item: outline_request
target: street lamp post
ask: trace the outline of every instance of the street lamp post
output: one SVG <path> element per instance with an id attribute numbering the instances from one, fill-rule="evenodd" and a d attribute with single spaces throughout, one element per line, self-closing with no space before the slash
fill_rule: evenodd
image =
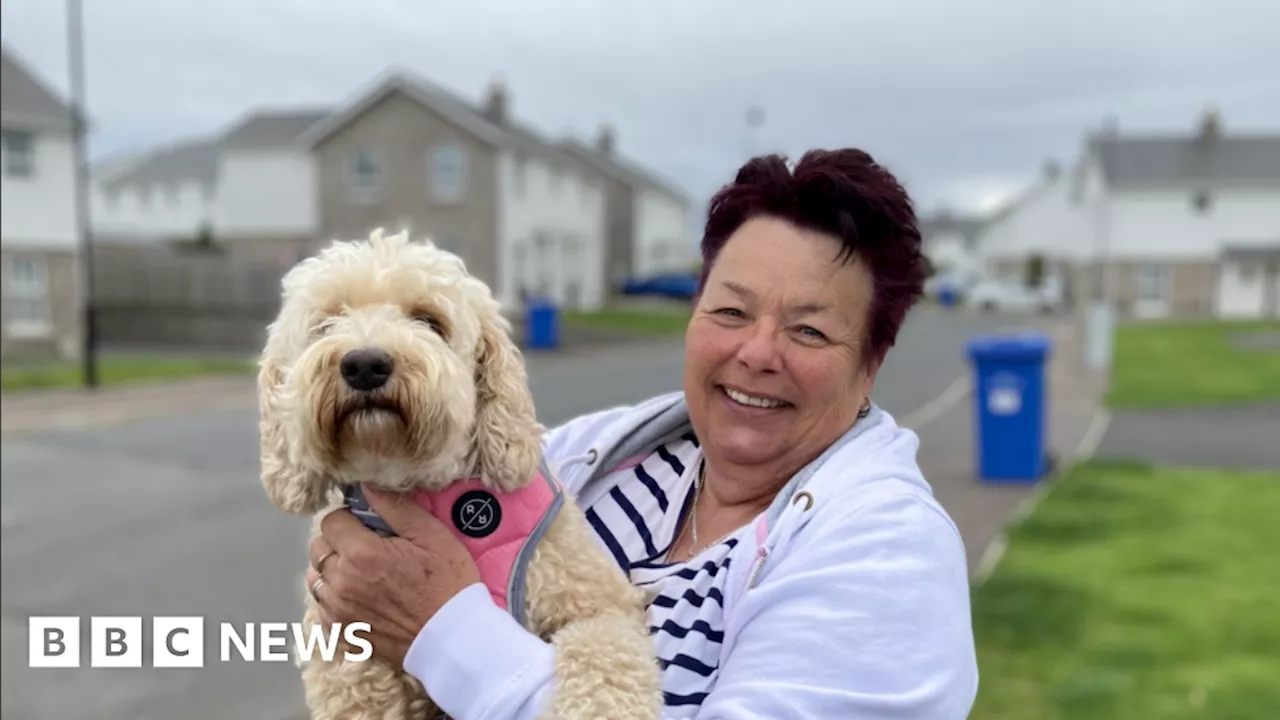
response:
<path id="1" fill-rule="evenodd" d="M 1095 272 L 1091 273 L 1093 281 L 1092 295 L 1085 322 L 1084 360 L 1087 368 L 1093 372 L 1104 373 L 1109 370 L 1113 359 L 1116 316 L 1114 286 L 1112 275 L 1110 199 L 1104 182 L 1093 199 L 1092 214 L 1093 251 Z M 1106 148 L 1104 144 L 1110 137 L 1110 122 L 1102 137 L 1088 148 L 1091 160 L 1101 166 Z"/>
<path id="2" fill-rule="evenodd" d="M 75 170 L 75 184 L 73 192 L 76 204 L 75 217 L 82 261 L 82 347 L 84 383 L 87 388 L 96 388 L 99 383 L 96 326 L 93 285 L 93 259 L 91 235 L 88 180 L 89 176 L 86 144 L 87 126 L 84 96 L 83 24 L 81 0 L 67 0 L 67 36 L 71 115 Z"/>

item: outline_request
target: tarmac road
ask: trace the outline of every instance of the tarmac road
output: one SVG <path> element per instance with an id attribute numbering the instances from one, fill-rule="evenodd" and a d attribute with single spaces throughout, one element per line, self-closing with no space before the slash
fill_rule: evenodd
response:
<path id="1" fill-rule="evenodd" d="M 290 662 L 219 661 L 219 623 L 295 622 L 300 616 L 307 521 L 283 516 L 266 502 L 257 479 L 257 430 L 252 414 L 242 411 L 201 412 L 195 407 L 186 416 L 141 422 L 108 429 L 47 433 L 4 440 L 2 454 L 2 566 L 3 606 L 1 715 L 8 720 L 31 718 L 165 720 L 244 718 L 272 720 L 303 717 L 299 676 Z M 574 357 L 530 356 L 531 383 L 542 421 L 551 426 L 578 414 L 680 388 L 682 360 L 678 343 L 594 350 Z M 1010 319 L 944 315 L 926 307 L 909 322 L 877 385 L 875 400 L 898 417 L 927 404 L 967 371 L 962 345 L 973 333 L 1009 324 Z M 29 669 L 27 619 L 31 615 L 82 617 L 82 662 L 88 663 L 89 616 L 143 617 L 142 669 Z M 205 667 L 200 670 L 151 668 L 151 617 L 167 615 L 205 617 Z"/>

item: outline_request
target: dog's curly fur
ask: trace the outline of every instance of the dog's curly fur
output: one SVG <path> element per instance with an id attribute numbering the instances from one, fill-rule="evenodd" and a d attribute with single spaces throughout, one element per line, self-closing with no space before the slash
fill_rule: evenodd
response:
<path id="1" fill-rule="evenodd" d="M 529 481 L 538 472 L 543 428 L 536 419 L 521 354 L 509 337 L 510 327 L 486 284 L 469 275 L 459 258 L 426 242 L 411 242 L 406 233 L 387 235 L 376 229 L 367 240 L 340 241 L 294 267 L 283 279 L 283 303 L 278 317 L 269 327 L 259 375 L 262 483 L 271 502 L 287 513 L 313 516 L 312 538 L 323 515 L 341 505 L 341 487 L 364 482 L 393 490 L 440 489 L 456 478 L 479 475 L 493 489 L 513 489 Z M 569 499 L 536 551 L 529 568 L 526 617 L 529 630 L 552 643 L 556 651 L 556 691 L 544 717 L 560 719 L 650 720 L 660 714 L 661 695 L 654 647 L 644 621 L 644 594 L 629 583 L 592 535 L 579 509 Z M 352 720 L 435 717 L 440 712 L 418 680 L 376 657 L 364 662 L 345 661 L 341 645 L 333 660 L 301 663 L 307 704 L 314 719 Z M 341 378 L 340 363 L 346 352 L 372 347 L 386 352 L 395 364 L 389 381 L 374 391 L 352 391 Z M 304 588 L 305 632 L 320 619 L 316 605 Z"/>

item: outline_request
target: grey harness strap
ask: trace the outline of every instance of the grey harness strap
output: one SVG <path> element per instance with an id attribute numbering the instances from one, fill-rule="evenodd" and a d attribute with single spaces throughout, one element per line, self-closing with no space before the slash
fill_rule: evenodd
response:
<path id="1" fill-rule="evenodd" d="M 543 481 L 547 483 L 553 495 L 553 500 L 542 518 L 524 542 L 517 556 L 508 581 L 507 596 L 508 611 L 521 626 L 525 626 L 528 567 L 537 548 L 563 507 L 565 500 L 563 488 L 553 474 L 544 456 L 540 461 L 540 470 Z"/>

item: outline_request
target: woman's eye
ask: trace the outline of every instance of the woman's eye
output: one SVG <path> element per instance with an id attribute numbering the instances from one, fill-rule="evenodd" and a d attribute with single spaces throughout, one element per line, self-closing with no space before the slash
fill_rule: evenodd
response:
<path id="1" fill-rule="evenodd" d="M 799 329 L 801 333 L 810 338 L 817 340 L 825 340 L 826 336 L 820 331 L 814 328 L 808 326 L 804 326 Z"/>
<path id="2" fill-rule="evenodd" d="M 717 315 L 718 314 L 726 315 L 732 317 L 742 317 L 743 313 L 739 310 L 735 308 L 723 308 L 716 311 Z"/>

